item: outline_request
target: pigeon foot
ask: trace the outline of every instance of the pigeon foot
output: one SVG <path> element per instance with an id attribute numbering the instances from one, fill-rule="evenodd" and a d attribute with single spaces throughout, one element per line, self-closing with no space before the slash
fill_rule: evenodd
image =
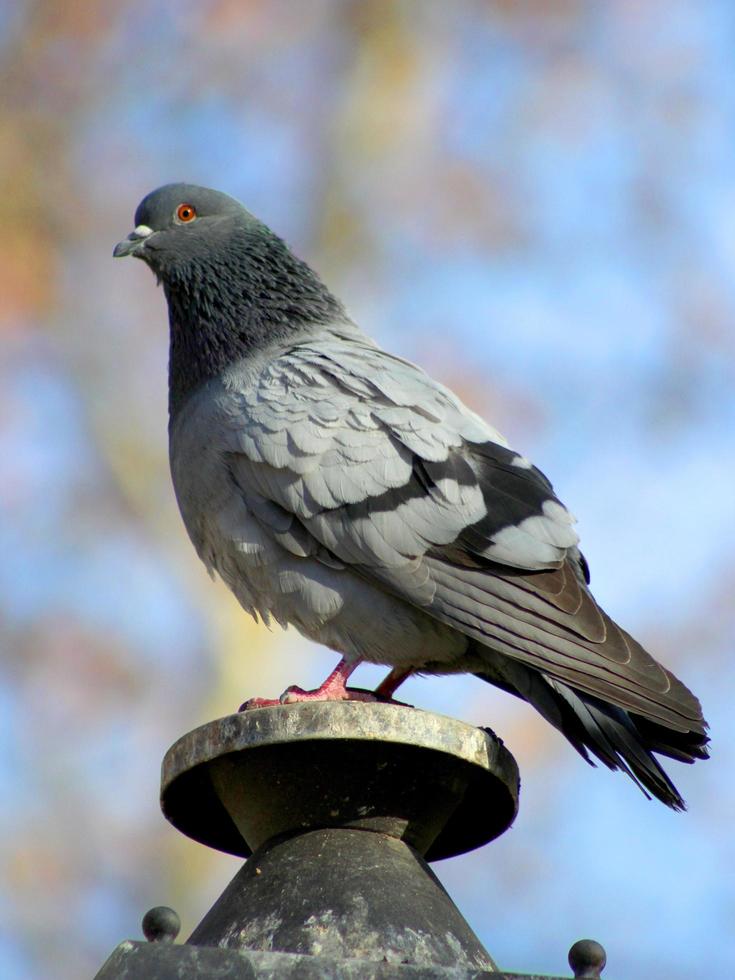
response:
<path id="1" fill-rule="evenodd" d="M 348 662 L 343 658 L 319 688 L 306 690 L 296 685 L 289 686 L 277 699 L 251 698 L 242 704 L 239 711 L 244 711 L 287 704 L 312 701 L 343 701 L 343 700 L 403 704 L 392 697 L 393 692 L 412 671 L 394 669 L 378 687 L 375 692 L 346 687 L 346 681 L 359 664 L 360 660 Z"/>
<path id="2" fill-rule="evenodd" d="M 312 690 L 305 690 L 298 686 L 292 685 L 285 690 L 278 699 L 251 698 L 241 706 L 240 711 L 307 701 L 356 700 L 378 700 L 375 696 L 368 692 L 346 689 L 346 681 L 359 664 L 360 660 L 348 662 L 344 657 L 326 679 L 320 687 Z"/>
<path id="3" fill-rule="evenodd" d="M 287 688 L 277 699 L 272 699 L 256 697 L 248 700 L 241 705 L 239 711 L 244 711 L 259 708 L 312 701 L 333 701 L 346 700 L 355 701 L 384 702 L 386 699 L 366 690 L 349 688 L 345 687 L 337 693 L 325 692 L 321 687 L 313 690 L 306 690 L 294 685 Z"/>

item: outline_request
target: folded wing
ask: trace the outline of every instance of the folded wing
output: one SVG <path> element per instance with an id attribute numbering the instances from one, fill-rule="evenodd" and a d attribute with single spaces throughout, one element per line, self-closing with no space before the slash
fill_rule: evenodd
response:
<path id="1" fill-rule="evenodd" d="M 491 651 L 542 675 L 557 701 L 579 696 L 629 711 L 650 723 L 648 747 L 688 761 L 704 754 L 705 725 L 697 698 L 598 607 L 586 586 L 586 566 L 576 546 L 573 518 L 555 496 L 550 482 L 452 394 L 414 366 L 368 344 L 336 337 L 300 346 L 267 365 L 256 384 L 240 391 L 241 411 L 233 412 L 228 447 L 231 473 L 252 512 L 282 546 L 294 554 L 344 566 L 476 641 L 475 649 Z M 514 692 L 536 702 L 513 681 Z M 684 735 L 666 738 L 665 729 Z"/>

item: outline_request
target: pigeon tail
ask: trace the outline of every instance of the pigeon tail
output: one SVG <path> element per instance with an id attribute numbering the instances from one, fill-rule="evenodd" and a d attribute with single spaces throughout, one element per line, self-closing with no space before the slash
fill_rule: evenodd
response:
<path id="1" fill-rule="evenodd" d="M 685 811 L 686 804 L 678 790 L 653 754 L 654 752 L 685 763 L 708 758 L 707 736 L 698 732 L 678 732 L 569 686 L 550 676 L 522 665 L 514 664 L 501 680 L 492 674 L 477 673 L 478 677 L 527 701 L 550 723 L 561 732 L 586 761 L 595 766 L 590 753 L 610 769 L 624 771 L 649 799 L 653 796 L 675 811 Z"/>

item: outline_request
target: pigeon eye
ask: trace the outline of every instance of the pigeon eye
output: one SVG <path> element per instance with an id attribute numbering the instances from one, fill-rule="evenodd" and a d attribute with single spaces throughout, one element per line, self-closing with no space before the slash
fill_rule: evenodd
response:
<path id="1" fill-rule="evenodd" d="M 183 203 L 178 206 L 176 213 L 176 216 L 179 221 L 183 223 L 187 223 L 193 221 L 197 215 L 196 209 L 192 205 Z"/>

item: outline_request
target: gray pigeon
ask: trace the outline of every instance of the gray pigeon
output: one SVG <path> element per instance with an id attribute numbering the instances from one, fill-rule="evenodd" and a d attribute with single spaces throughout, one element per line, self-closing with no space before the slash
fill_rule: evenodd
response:
<path id="1" fill-rule="evenodd" d="M 286 244 L 235 200 L 220 192 L 186 184 L 170 184 L 153 191 L 138 205 L 134 231 L 114 248 L 114 256 L 132 255 L 145 261 L 165 289 L 170 321 L 169 402 L 170 465 L 177 499 L 188 534 L 210 573 L 218 573 L 252 617 L 294 626 L 304 635 L 339 652 L 343 659 L 318 691 L 289 688 L 282 700 L 390 697 L 407 675 L 469 672 L 529 702 L 589 761 L 589 752 L 611 769 L 620 769 L 669 807 L 682 810 L 685 803 L 652 752 L 688 763 L 707 756 L 706 726 L 698 699 L 596 605 L 571 517 L 545 476 L 452 393 L 413 364 L 383 351 L 351 321 L 343 306 Z M 374 696 L 345 688 L 347 678 L 362 660 L 393 668 Z M 278 703 L 255 698 L 249 706 Z"/>

